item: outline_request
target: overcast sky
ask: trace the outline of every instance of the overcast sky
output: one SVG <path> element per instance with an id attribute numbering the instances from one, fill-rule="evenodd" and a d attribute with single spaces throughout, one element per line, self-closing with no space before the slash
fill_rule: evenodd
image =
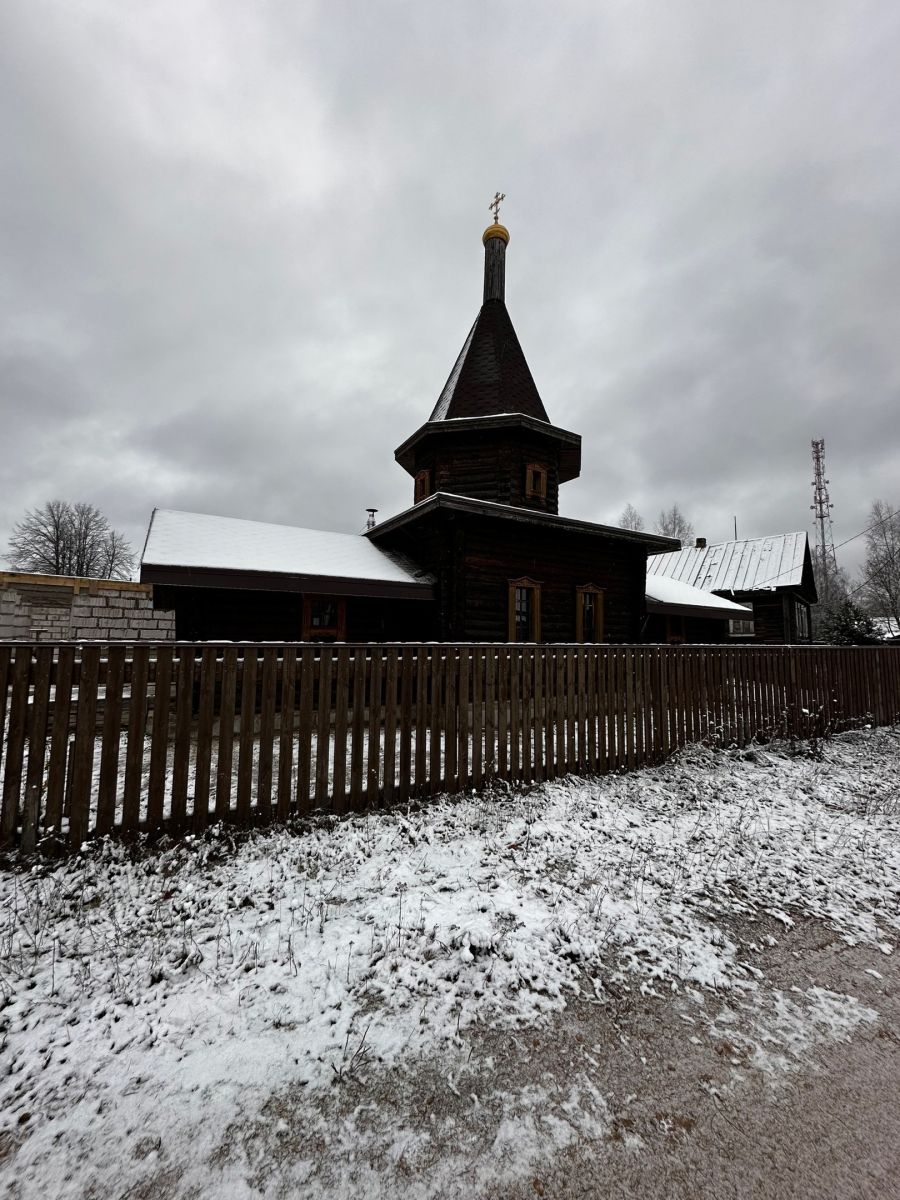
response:
<path id="1" fill-rule="evenodd" d="M 900 500 L 900 4 L 789 0 L 511 4 L 189 0 L 2 0 L 0 27 L 0 550 L 23 510 L 54 497 L 93 502 L 140 548 L 154 505 L 352 532 L 373 504 L 384 518 L 412 503 L 413 482 L 393 460 L 393 450 L 427 418 L 481 302 L 483 229 L 494 189 L 507 192 L 507 304 L 551 421 L 583 435 L 582 477 L 561 490 L 563 513 L 614 524 L 627 501 L 651 521 L 675 500 L 708 540 L 760 535 L 811 527 L 811 437 L 825 437 L 837 542 L 863 529 L 872 499 Z M 855 570 L 863 547 L 858 538 L 838 558 Z"/>

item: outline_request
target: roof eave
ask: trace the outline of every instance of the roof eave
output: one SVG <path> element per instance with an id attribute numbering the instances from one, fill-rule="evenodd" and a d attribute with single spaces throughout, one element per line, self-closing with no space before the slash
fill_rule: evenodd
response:
<path id="1" fill-rule="evenodd" d="M 380 523 L 366 532 L 366 536 L 377 543 L 380 536 L 393 531 L 442 509 L 528 524 L 532 524 L 637 543 L 649 548 L 655 546 L 663 550 L 671 550 L 676 540 L 659 535 L 618 528 L 490 501 L 477 500 L 449 493 L 438 492 L 408 509 Z"/>
<path id="2" fill-rule="evenodd" d="M 395 450 L 395 459 L 410 475 L 415 473 L 415 448 L 428 438 L 507 428 L 519 428 L 551 439 L 560 444 L 560 483 L 567 482 L 579 476 L 581 467 L 581 439 L 580 435 L 520 413 L 509 413 L 482 417 L 456 418 L 426 422 Z"/>
<path id="3" fill-rule="evenodd" d="M 141 582 L 169 586 L 197 587 L 303 593 L 308 594 L 380 598 L 428 600 L 434 598 L 434 580 L 429 576 L 420 582 L 410 581 L 373 580 L 360 577 L 315 575 L 298 573 L 191 567 L 169 564 L 141 563 Z"/>

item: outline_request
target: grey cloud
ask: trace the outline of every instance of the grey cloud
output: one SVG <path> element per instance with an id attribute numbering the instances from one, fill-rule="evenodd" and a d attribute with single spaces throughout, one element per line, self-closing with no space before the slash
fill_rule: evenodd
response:
<path id="1" fill-rule="evenodd" d="M 892 3 L 724 6 L 717 2 L 628 6 L 510 4 L 249 6 L 228 0 L 127 10 L 112 0 L 63 7 L 45 0 L 11 0 L 0 15 L 0 410 L 0 544 L 25 507 L 57 494 L 98 503 L 139 544 L 154 504 L 352 530 L 372 503 L 386 514 L 410 503 L 410 486 L 391 451 L 427 417 L 481 300 L 481 234 L 494 188 L 507 191 L 509 309 L 552 420 L 584 435 L 584 477 L 563 492 L 570 514 L 613 521 L 629 499 L 649 518 L 674 499 L 709 537 L 728 536 L 735 512 L 746 535 L 809 526 L 810 437 L 826 436 L 838 539 L 860 530 L 874 495 L 897 501 L 900 449 L 896 432 L 900 166 L 894 147 L 900 109 L 900 13 Z"/>

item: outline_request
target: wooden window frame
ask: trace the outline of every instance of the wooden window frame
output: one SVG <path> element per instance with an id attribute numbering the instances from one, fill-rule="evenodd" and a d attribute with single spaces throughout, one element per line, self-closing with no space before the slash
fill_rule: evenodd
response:
<path id="1" fill-rule="evenodd" d="M 605 629 L 605 608 L 604 589 L 592 584 L 587 584 L 576 587 L 576 641 L 584 644 L 584 620 L 583 597 L 587 594 L 596 596 L 597 611 L 599 615 L 599 630 L 595 631 L 598 635 L 591 644 L 597 644 L 603 641 Z"/>
<path id="2" fill-rule="evenodd" d="M 341 642 L 346 641 L 346 598 L 324 595 L 308 595 L 303 597 L 302 616 L 302 635 L 301 640 L 305 642 L 322 641 L 330 641 Z M 337 611 L 337 625 L 324 627 L 314 627 L 312 622 L 313 614 L 313 606 L 318 603 L 326 603 L 335 604 Z"/>
<path id="3" fill-rule="evenodd" d="M 811 641 L 811 622 L 809 608 L 803 601 L 795 600 L 795 624 L 797 641 L 801 643 L 807 643 Z"/>
<path id="4" fill-rule="evenodd" d="M 529 499 L 533 498 L 546 500 L 547 496 L 548 472 L 546 467 L 539 463 L 532 462 L 525 465 L 525 497 Z M 537 478 L 537 487 L 532 487 L 532 476 L 533 472 Z"/>
<path id="5" fill-rule="evenodd" d="M 728 622 L 728 634 L 730 639 L 747 638 L 755 638 L 755 620 L 753 615 L 746 618 L 730 618 Z M 735 626 L 749 626 L 749 629 L 736 629 Z"/>
<path id="6" fill-rule="evenodd" d="M 431 470 L 426 468 L 419 471 L 415 476 L 414 495 L 414 503 L 417 504 L 426 499 L 432 494 L 431 477 Z"/>
<path id="7" fill-rule="evenodd" d="M 529 577 L 523 577 L 508 581 L 508 639 L 509 643 L 524 644 L 540 642 L 541 632 L 541 582 L 534 580 Z M 531 631 L 532 636 L 523 643 L 519 642 L 516 636 L 516 591 L 520 588 L 526 588 L 532 592 Z"/>

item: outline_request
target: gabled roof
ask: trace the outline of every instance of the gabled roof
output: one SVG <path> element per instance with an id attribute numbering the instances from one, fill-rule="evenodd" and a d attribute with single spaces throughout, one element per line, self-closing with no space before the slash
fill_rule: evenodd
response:
<path id="1" fill-rule="evenodd" d="M 658 555 L 648 559 L 648 576 L 663 576 L 689 584 L 708 592 L 746 592 L 802 587 L 804 580 L 804 566 L 809 557 L 808 540 L 805 531 L 767 537 L 725 542 L 701 548 L 692 547 Z"/>
<path id="2" fill-rule="evenodd" d="M 282 580 L 274 586 L 285 587 L 285 576 L 293 580 L 310 579 L 344 580 L 376 585 L 376 589 L 430 589 L 433 580 L 402 555 L 383 550 L 360 534 L 340 533 L 157 508 L 152 516 L 141 561 L 141 576 L 155 582 L 174 581 L 167 569 L 190 570 L 199 579 L 205 577 L 210 586 L 220 586 L 228 576 L 259 576 L 258 586 L 263 586 L 262 577 Z"/>
<path id="3" fill-rule="evenodd" d="M 549 424 L 549 419 L 540 397 L 503 300 L 490 300 L 484 303 L 468 335 L 430 418 L 429 422 L 507 414 L 523 414 Z"/>
<path id="4" fill-rule="evenodd" d="M 714 619 L 748 619 L 753 617 L 752 607 L 743 606 L 678 580 L 657 574 L 650 575 L 650 565 L 655 559 L 648 559 L 648 572 L 646 582 L 646 599 L 648 612 L 666 613 L 682 615 L 693 615 Z"/>

